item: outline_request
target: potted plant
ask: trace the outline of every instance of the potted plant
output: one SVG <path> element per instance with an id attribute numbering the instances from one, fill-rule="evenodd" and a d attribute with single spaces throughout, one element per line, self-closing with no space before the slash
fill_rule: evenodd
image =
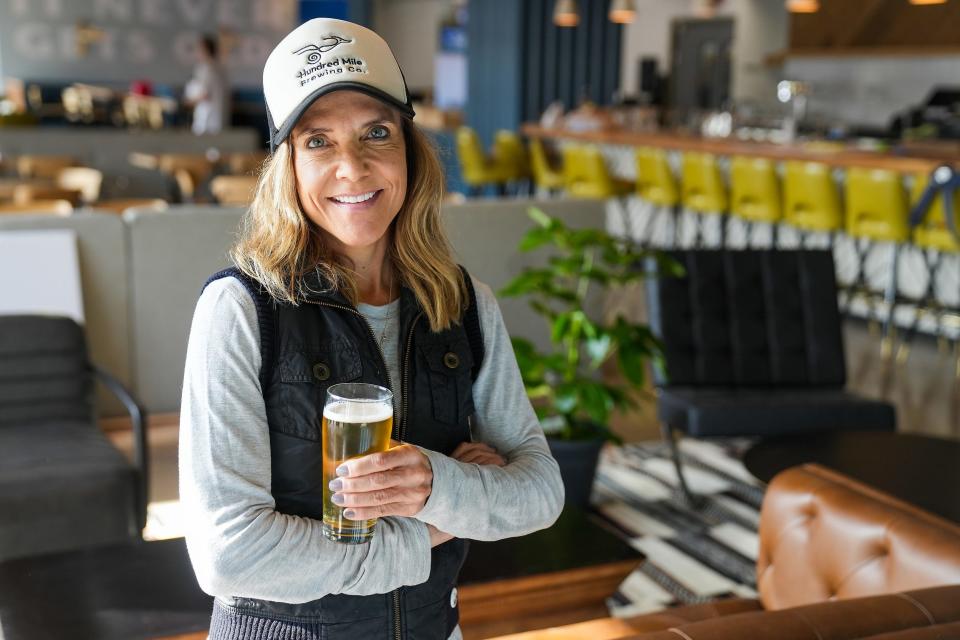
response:
<path id="1" fill-rule="evenodd" d="M 530 306 L 545 319 L 550 333 L 551 350 L 542 353 L 529 341 L 520 337 L 512 340 L 525 387 L 545 430 L 552 453 L 558 461 L 565 486 L 568 504 L 584 507 L 588 503 L 600 450 L 606 441 L 621 442 L 608 426 L 612 411 L 637 407 L 636 398 L 643 387 L 648 363 L 662 367 L 661 344 L 646 325 L 629 320 L 621 314 L 600 320 L 588 311 L 588 292 L 593 285 L 609 288 L 623 287 L 644 279 L 644 264 L 650 257 L 658 261 L 658 267 L 674 274 L 680 267 L 662 253 L 644 249 L 599 229 L 572 229 L 535 207 L 527 212 L 536 225 L 523 236 L 518 248 L 525 252 L 548 247 L 553 250 L 543 266 L 526 268 L 499 292 L 504 296 L 528 296 Z M 617 380 L 604 380 L 600 370 L 608 363 L 616 366 Z"/>

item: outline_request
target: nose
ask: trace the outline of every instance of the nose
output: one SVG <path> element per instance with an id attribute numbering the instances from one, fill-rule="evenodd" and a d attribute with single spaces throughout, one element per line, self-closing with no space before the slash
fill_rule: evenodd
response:
<path id="1" fill-rule="evenodd" d="M 364 155 L 364 150 L 357 145 L 351 145 L 342 147 L 337 159 L 336 176 L 337 179 L 355 182 L 369 175 L 368 158 Z"/>

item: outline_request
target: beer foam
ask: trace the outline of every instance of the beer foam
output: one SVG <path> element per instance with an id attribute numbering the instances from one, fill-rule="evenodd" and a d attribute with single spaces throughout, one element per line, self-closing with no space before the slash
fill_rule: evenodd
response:
<path id="1" fill-rule="evenodd" d="M 392 417 L 393 411 L 392 404 L 385 402 L 361 402 L 339 401 L 327 405 L 324 409 L 323 416 L 328 420 L 351 423 L 367 423 L 385 420 Z"/>

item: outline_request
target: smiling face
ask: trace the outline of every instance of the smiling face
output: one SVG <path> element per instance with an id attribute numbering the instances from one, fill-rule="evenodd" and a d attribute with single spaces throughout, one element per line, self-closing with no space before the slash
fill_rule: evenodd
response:
<path id="1" fill-rule="evenodd" d="M 298 196 L 305 214 L 325 232 L 325 237 L 334 251 L 351 257 L 367 254 L 372 250 L 385 248 L 389 226 L 405 201 L 407 180 L 406 148 L 400 115 L 382 102 L 365 94 L 349 90 L 339 90 L 317 99 L 300 119 L 290 136 Z"/>

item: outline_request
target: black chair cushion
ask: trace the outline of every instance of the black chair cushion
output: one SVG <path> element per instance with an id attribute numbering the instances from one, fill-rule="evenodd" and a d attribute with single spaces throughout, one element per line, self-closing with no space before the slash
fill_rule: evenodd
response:
<path id="1" fill-rule="evenodd" d="M 0 451 L 8 455 L 0 455 L 0 560 L 27 555 L 125 541 L 138 537 L 135 486 L 136 470 L 100 431 L 87 422 L 48 422 L 0 428 Z"/>
<path id="2" fill-rule="evenodd" d="M 70 318 L 41 316 L 0 316 L 0 428 L 32 422 L 61 421 L 93 421 L 92 381 L 87 358 L 86 343 L 82 327 Z"/>
<path id="3" fill-rule="evenodd" d="M 822 250 L 782 251 L 739 251 L 695 250 L 669 252 L 687 270 L 684 278 L 653 277 L 648 280 L 648 303 L 651 328 L 663 343 L 666 360 L 666 376 L 658 376 L 659 385 L 744 387 L 771 386 L 843 388 L 846 374 L 832 253 Z"/>
<path id="4" fill-rule="evenodd" d="M 694 437 L 735 436 L 762 436 L 833 430 L 894 430 L 896 422 L 894 407 L 884 402 L 868 399 L 842 390 L 828 389 L 794 388 L 768 389 L 667 387 L 659 390 L 658 413 L 661 421 Z"/>

